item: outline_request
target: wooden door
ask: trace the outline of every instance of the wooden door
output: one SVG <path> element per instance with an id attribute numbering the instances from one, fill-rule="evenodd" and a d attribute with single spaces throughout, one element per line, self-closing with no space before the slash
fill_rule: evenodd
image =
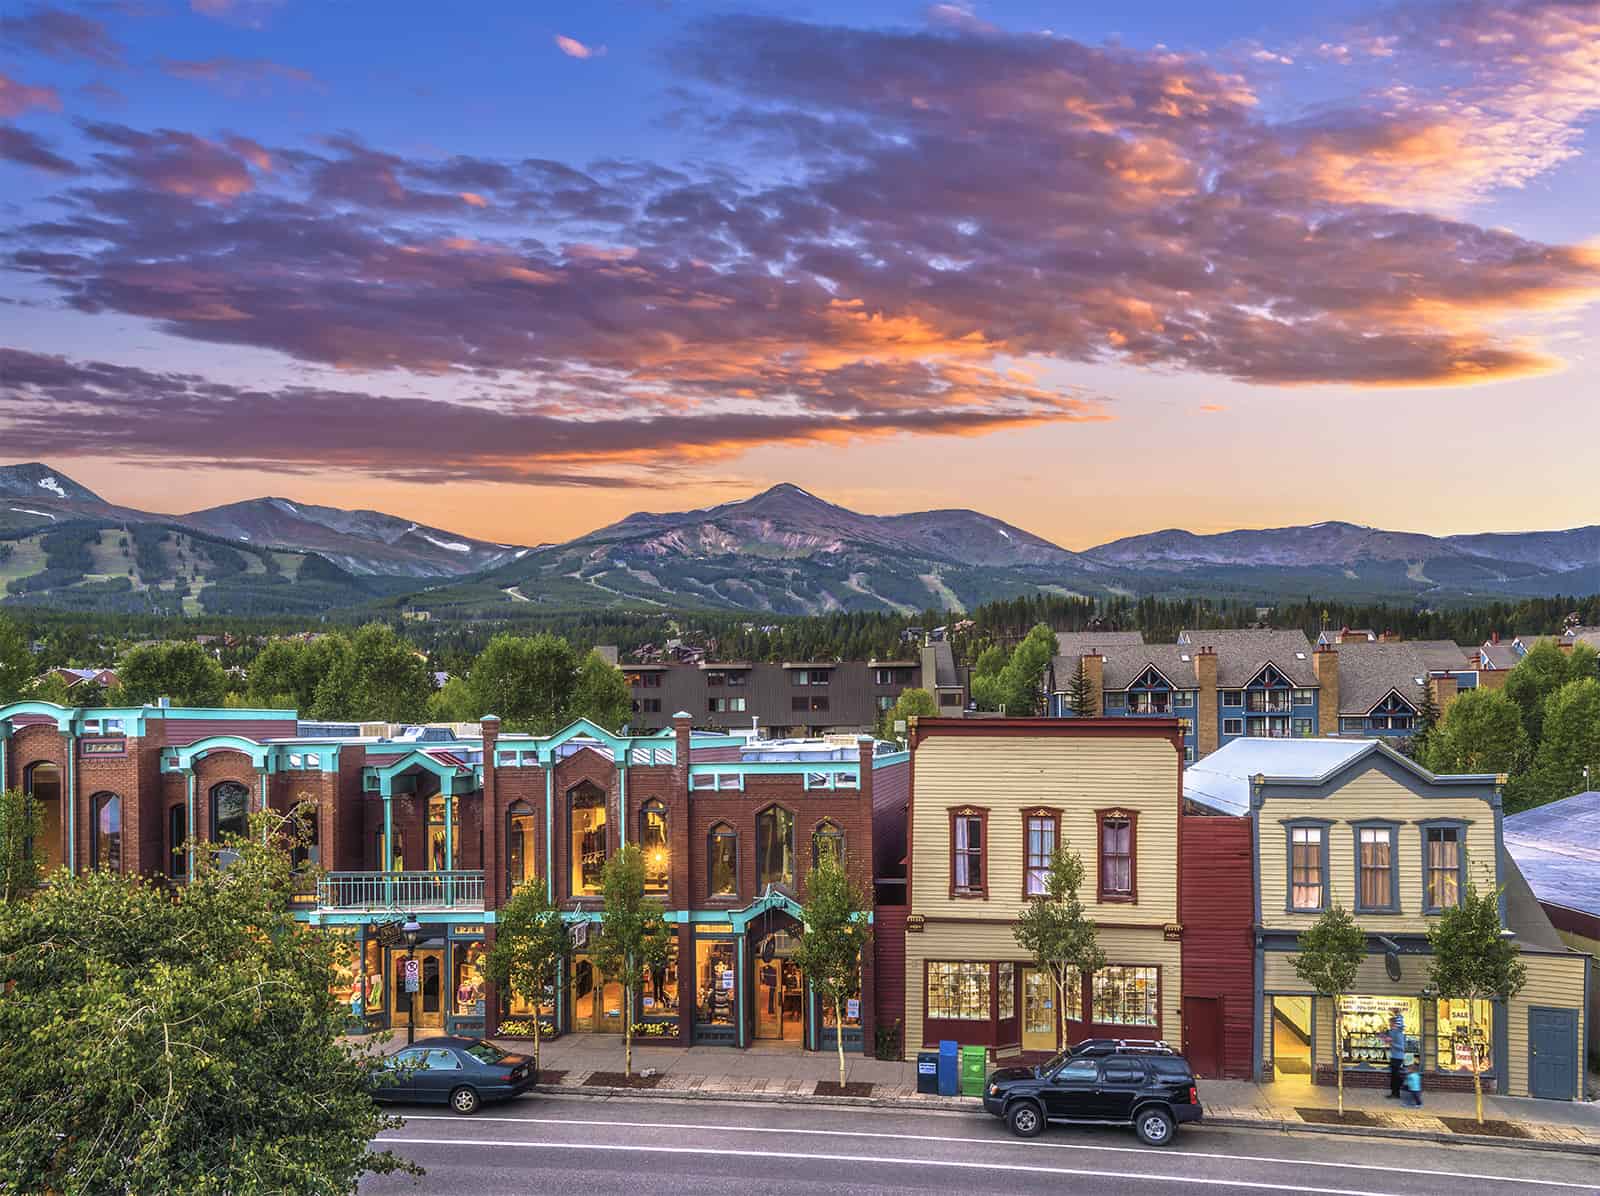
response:
<path id="1" fill-rule="evenodd" d="M 1024 1051 L 1054 1052 L 1058 1045 L 1057 1027 L 1058 1015 L 1055 986 L 1048 973 L 1034 968 L 1024 968 L 1022 978 L 1022 1007 L 1021 1046 Z"/>
<path id="2" fill-rule="evenodd" d="M 1214 997 L 1198 997 L 1184 996 L 1182 1004 L 1183 1049 L 1195 1076 L 1210 1078 L 1220 1078 L 1222 1072 L 1223 1050 L 1223 1029 L 1221 999 Z"/>

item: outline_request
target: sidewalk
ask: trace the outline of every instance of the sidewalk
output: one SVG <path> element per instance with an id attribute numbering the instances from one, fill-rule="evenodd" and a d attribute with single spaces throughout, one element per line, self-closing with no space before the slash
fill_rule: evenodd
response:
<path id="1" fill-rule="evenodd" d="M 914 1063 L 881 1061 L 854 1054 L 846 1055 L 847 1083 L 872 1086 L 864 1096 L 813 1095 L 818 1082 L 837 1083 L 837 1055 L 786 1048 L 667 1047 L 634 1045 L 634 1082 L 624 1087 L 622 1043 L 615 1037 L 569 1035 L 542 1046 L 543 1091 L 605 1095 L 655 1095 L 672 1098 L 834 1103 L 888 1107 L 981 1111 L 978 1098 L 917 1094 Z M 1208 1125 L 1378 1136 L 1600 1154 L 1600 1104 L 1485 1096 L 1485 1128 L 1476 1126 L 1472 1093 L 1426 1093 L 1424 1110 L 1408 1110 L 1386 1099 L 1381 1090 L 1346 1088 L 1347 1123 L 1330 1125 L 1319 1117 L 1336 1117 L 1337 1091 L 1307 1083 L 1256 1084 L 1248 1081 L 1201 1080 L 1199 1086 Z M 501 1040 L 506 1049 L 527 1051 L 526 1041 Z"/>

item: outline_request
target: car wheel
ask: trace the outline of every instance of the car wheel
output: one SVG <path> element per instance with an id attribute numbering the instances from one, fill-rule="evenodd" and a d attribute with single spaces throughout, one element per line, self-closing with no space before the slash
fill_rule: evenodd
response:
<path id="1" fill-rule="evenodd" d="M 1039 1135 L 1044 1129 L 1047 1122 L 1039 1105 L 1032 1101 L 1019 1101 L 1011 1107 L 1007 1115 L 1007 1121 L 1013 1133 L 1020 1137 L 1029 1138 Z"/>
<path id="2" fill-rule="evenodd" d="M 1174 1136 L 1175 1124 L 1170 1114 L 1159 1108 L 1151 1107 L 1139 1111 L 1135 1119 L 1135 1130 L 1140 1140 L 1150 1146 L 1159 1147 L 1169 1145 Z"/>
<path id="3" fill-rule="evenodd" d="M 480 1106 L 480 1099 L 476 1091 L 472 1088 L 463 1086 L 452 1091 L 449 1100 L 450 1106 L 457 1114 L 470 1115 L 476 1112 Z"/>

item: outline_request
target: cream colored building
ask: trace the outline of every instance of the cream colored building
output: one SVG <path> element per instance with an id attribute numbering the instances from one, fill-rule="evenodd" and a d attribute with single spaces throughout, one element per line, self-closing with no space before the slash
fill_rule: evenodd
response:
<path id="1" fill-rule="evenodd" d="M 1176 719 L 928 719 L 919 719 L 911 732 L 912 767 L 908 833 L 905 1036 L 908 1053 L 948 1039 L 999 1051 L 1054 1051 L 1061 1043 L 1102 1035 L 1180 1040 L 1181 983 L 1178 914 L 1178 832 L 1183 752 L 1182 731 Z M 1087 871 L 1080 897 L 1096 925 L 1108 967 L 1081 979 L 1062 1009 L 1047 976 L 1037 970 L 1013 936 L 1016 918 L 1032 894 L 1041 892 L 1050 857 L 1059 846 L 1079 853 Z"/>
<path id="2" fill-rule="evenodd" d="M 1407 1066 L 1421 1062 L 1425 1088 L 1469 1088 L 1476 1067 L 1490 1092 L 1563 1099 L 1580 1097 L 1588 957 L 1562 943 L 1502 843 L 1500 781 L 1496 776 L 1435 776 L 1377 740 L 1259 741 L 1232 743 L 1206 760 L 1208 801 L 1222 812 L 1238 812 L 1222 778 L 1233 777 L 1252 823 L 1256 877 L 1256 1066 L 1258 1079 L 1334 1081 L 1336 1067 L 1344 1070 L 1346 1084 L 1388 1084 L 1388 1023 L 1397 1010 L 1406 1026 Z M 1477 1004 L 1440 999 L 1430 980 L 1428 929 L 1469 885 L 1501 892 L 1501 920 L 1520 948 L 1528 982 L 1514 998 Z M 1349 994 L 1335 1001 L 1315 996 L 1294 970 L 1298 935 L 1335 904 L 1349 910 L 1368 937 L 1368 955 Z"/>

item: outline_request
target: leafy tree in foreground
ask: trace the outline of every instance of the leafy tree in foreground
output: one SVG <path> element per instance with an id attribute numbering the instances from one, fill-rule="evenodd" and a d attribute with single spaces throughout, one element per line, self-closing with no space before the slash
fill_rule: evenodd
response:
<path id="1" fill-rule="evenodd" d="M 937 714 L 937 706 L 933 694 L 924 688 L 914 687 L 902 691 L 891 708 L 883 713 L 878 730 L 881 739 L 905 742 L 909 729 L 910 719 L 914 717 L 931 717 Z M 902 721 L 907 725 L 907 731 L 896 731 L 895 724 Z"/>
<path id="2" fill-rule="evenodd" d="M 290 859 L 281 842 L 262 842 L 272 831 L 271 816 L 260 816 L 249 836 L 226 844 L 238 858 L 224 871 L 217 866 L 215 847 L 206 847 L 189 884 L 174 897 L 160 887 L 104 870 L 55 877 L 29 901 L 0 904 L 0 1038 L 7 1058 L 0 1070 L 0 1191 L 88 1194 L 111 1192 L 250 1195 L 352 1193 L 363 1173 L 414 1169 L 391 1153 L 372 1150 L 374 1135 L 401 1122 L 378 1112 L 367 1088 L 379 1060 L 341 1041 L 348 1014 L 329 991 L 336 944 L 328 932 L 296 924 L 287 907 L 291 886 Z"/>
<path id="3" fill-rule="evenodd" d="M 1592 677 L 1568 682 L 1546 698 L 1543 710 L 1543 735 L 1530 769 L 1510 787 L 1508 804 L 1514 809 L 1524 809 L 1569 796 L 1583 790 L 1586 767 L 1591 785 L 1600 777 L 1600 681 Z"/>
<path id="4" fill-rule="evenodd" d="M 533 1061 L 536 1077 L 540 1068 L 541 1024 L 538 1012 L 550 988 L 560 982 L 573 944 L 557 904 L 552 901 L 544 880 L 536 878 L 517 887 L 508 903 L 496 914 L 495 943 L 486 956 L 486 973 L 499 994 L 510 994 L 534 1007 Z"/>
<path id="5" fill-rule="evenodd" d="M 1521 767 L 1527 753 L 1528 742 L 1518 707 L 1501 692 L 1486 687 L 1463 691 L 1451 703 L 1433 730 L 1418 758 L 1423 765 L 1436 773 L 1512 773 Z"/>
<path id="6" fill-rule="evenodd" d="M 161 697 L 169 697 L 176 706 L 220 707 L 228 688 L 228 674 L 202 645 L 190 641 L 150 645 L 132 649 L 118 662 L 117 671 L 123 700 L 131 705 L 150 703 Z"/>
<path id="7" fill-rule="evenodd" d="M 645 861 L 639 846 L 629 843 L 605 862 L 603 873 L 603 920 L 591 951 L 598 967 L 608 977 L 620 977 L 623 987 L 624 1011 L 625 1074 L 631 1076 L 635 996 L 643 970 L 664 966 L 668 954 L 669 932 L 660 902 L 645 896 Z"/>
<path id="8" fill-rule="evenodd" d="M 1099 946 L 1094 922 L 1086 917 L 1078 892 L 1083 882 L 1085 870 L 1081 857 L 1064 843 L 1053 855 L 1044 879 L 1044 893 L 1027 903 L 1013 930 L 1016 941 L 1050 977 L 1056 992 L 1055 1008 L 1065 1013 L 1069 1008 L 1067 998 L 1070 981 L 1103 968 L 1107 959 Z"/>
<path id="9" fill-rule="evenodd" d="M 0 901 L 8 903 L 25 897 L 38 887 L 42 875 L 36 853 L 31 850 L 32 841 L 40 832 L 42 819 L 38 805 L 31 796 L 19 789 L 0 789 Z"/>
<path id="10" fill-rule="evenodd" d="M 1460 905 L 1447 910 L 1429 927 L 1430 976 L 1442 999 L 1467 1001 L 1469 1041 L 1477 1043 L 1476 1003 L 1502 999 L 1508 1003 L 1526 984 L 1526 969 L 1519 958 L 1515 943 L 1502 934 L 1498 890 L 1478 891 L 1470 881 Z M 1477 1121 L 1483 1123 L 1483 1099 L 1480 1070 L 1482 1061 L 1474 1061 L 1473 1076 Z"/>
<path id="11" fill-rule="evenodd" d="M 867 901 L 848 876 L 843 863 L 834 853 L 825 853 L 806 877 L 807 895 L 803 913 L 804 927 L 792 958 L 819 999 L 833 1007 L 841 1090 L 847 1081 L 844 1047 L 844 1003 L 860 993 L 862 960 L 871 940 Z"/>
<path id="12" fill-rule="evenodd" d="M 583 717 L 612 732 L 617 732 L 630 722 L 632 715 L 632 693 L 624 671 L 607 661 L 597 652 L 591 650 L 578 667 L 568 709 L 562 723 Z"/>
<path id="13" fill-rule="evenodd" d="M 1348 993 L 1366 953 L 1366 934 L 1342 906 L 1334 905 L 1323 913 L 1316 922 L 1298 937 L 1298 951 L 1293 960 L 1293 967 L 1300 979 L 1312 987 L 1318 995 L 1332 1000 L 1336 1011 L 1340 997 Z M 1338 1111 L 1343 1115 L 1343 1069 L 1336 1044 L 1335 1068 L 1338 1090 Z"/>

